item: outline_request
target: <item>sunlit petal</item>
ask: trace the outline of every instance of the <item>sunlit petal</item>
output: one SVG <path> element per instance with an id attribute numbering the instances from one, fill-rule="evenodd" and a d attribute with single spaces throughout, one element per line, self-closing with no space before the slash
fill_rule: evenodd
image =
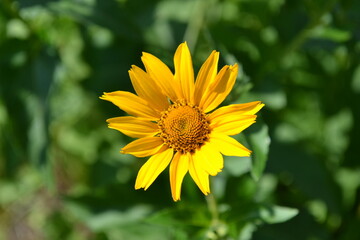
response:
<path id="1" fill-rule="evenodd" d="M 209 175 L 206 171 L 201 168 L 197 162 L 192 159 L 190 159 L 189 164 L 189 171 L 190 175 L 197 185 L 202 192 L 206 195 L 210 193 L 209 176 Z"/>
<path id="2" fill-rule="evenodd" d="M 180 83 L 181 90 L 182 94 L 182 98 L 190 102 L 192 102 L 193 95 L 194 89 L 194 74 L 191 56 L 188 47 L 186 43 L 181 43 L 183 44 L 180 44 L 176 51 L 174 56 L 175 74 L 175 81 Z"/>
<path id="3" fill-rule="evenodd" d="M 223 166 L 223 158 L 219 151 L 218 151 L 216 147 L 212 146 L 212 144 L 208 143 L 207 143 L 203 146 L 193 154 L 193 161 L 197 163 L 195 164 L 199 166 L 203 169 L 209 174 L 213 176 L 217 175 L 222 170 Z"/>
<path id="4" fill-rule="evenodd" d="M 155 120 L 159 119 L 160 115 L 161 114 L 157 111 L 151 108 L 145 100 L 132 93 L 123 91 L 114 91 L 116 92 L 105 93 L 100 97 L 101 99 L 106 100 L 111 102 L 117 106 L 124 111 L 131 115 L 144 118 L 151 120 Z"/>
<path id="5" fill-rule="evenodd" d="M 240 156 L 238 157 L 250 156 L 251 151 L 249 150 L 233 138 L 223 134 L 216 133 L 212 132 L 210 140 L 214 147 L 216 147 L 223 155 L 232 156 Z"/>
<path id="6" fill-rule="evenodd" d="M 150 105 L 154 108 L 160 111 L 160 112 L 165 110 L 169 107 L 169 103 L 166 96 L 165 95 L 161 90 L 156 83 L 148 74 L 138 67 L 134 65 L 133 65 L 131 69 L 129 71 L 129 75 L 133 86 L 135 90 L 138 95 L 139 96 L 147 101 L 149 105 Z"/>
<path id="7" fill-rule="evenodd" d="M 213 51 L 206 61 L 204 63 L 200 69 L 196 79 L 195 86 L 194 99 L 194 103 L 199 106 L 202 97 L 203 97 L 205 92 L 208 91 L 208 90 L 210 86 L 214 81 L 217 74 L 217 68 L 219 56 L 219 52 Z"/>
<path id="8" fill-rule="evenodd" d="M 210 114 L 209 115 L 208 119 L 211 121 L 215 118 L 219 117 L 223 117 L 229 115 L 235 114 L 240 115 L 252 115 L 257 113 L 264 105 L 260 101 L 257 101 L 248 103 L 240 104 L 234 104 L 222 107 L 216 110 Z"/>
<path id="9" fill-rule="evenodd" d="M 147 161 L 141 168 L 139 171 L 136 179 L 135 188 L 136 189 L 144 188 L 144 190 L 147 190 L 148 188 L 154 181 L 158 176 L 169 164 L 173 156 L 173 149 L 168 149 L 151 157 Z"/>
<path id="10" fill-rule="evenodd" d="M 141 119 L 134 117 L 129 116 L 126 116 L 122 117 L 117 117 L 108 119 L 107 121 L 109 124 L 109 128 L 115 129 L 131 137 L 135 138 L 139 138 L 153 136 L 159 131 L 157 124 L 156 124 L 152 122 Z"/>
<path id="11" fill-rule="evenodd" d="M 215 118 L 211 121 L 210 126 L 213 132 L 221 133 L 227 135 L 234 135 L 238 134 L 248 127 L 254 123 L 256 119 L 256 115 L 234 115 L 236 114 L 228 116 L 228 115 L 224 116 L 220 116 Z"/>
<path id="12" fill-rule="evenodd" d="M 145 66 L 146 70 L 146 71 L 162 90 L 165 94 L 167 96 L 174 102 L 180 98 L 182 94 L 181 93 L 181 89 L 179 83 L 180 82 L 175 81 L 174 77 L 172 73 L 168 67 L 159 59 L 151 54 L 143 52 L 143 56 L 141 58 Z"/>
<path id="13" fill-rule="evenodd" d="M 169 171 L 170 173 L 170 181 L 172 196 L 174 201 L 176 201 L 180 200 L 181 188 L 182 182 L 185 175 L 188 172 L 189 168 L 189 161 L 190 155 L 189 153 L 185 154 L 180 154 L 178 151 L 174 156 L 174 157 L 170 165 Z"/>
<path id="14" fill-rule="evenodd" d="M 163 139 L 159 137 L 144 137 L 131 142 L 129 144 L 122 148 L 121 152 L 125 154 L 131 154 L 138 157 L 143 157 L 150 156 L 165 150 L 167 148 L 163 143 Z"/>
<path id="15" fill-rule="evenodd" d="M 238 67 L 236 63 L 234 66 L 226 66 L 220 70 L 220 71 L 216 77 L 215 80 L 211 85 L 209 89 L 204 95 L 201 100 L 200 105 L 204 111 L 204 112 L 208 112 L 214 109 L 220 104 L 222 103 L 224 99 L 225 99 L 232 89 L 237 77 Z"/>

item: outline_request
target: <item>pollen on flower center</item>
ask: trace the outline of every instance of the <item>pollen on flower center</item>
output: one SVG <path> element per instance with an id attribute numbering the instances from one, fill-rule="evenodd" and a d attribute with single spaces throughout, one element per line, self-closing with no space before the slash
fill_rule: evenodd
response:
<path id="1" fill-rule="evenodd" d="M 189 152 L 193 153 L 197 149 L 199 148 L 208 140 L 210 131 L 208 122 L 206 119 L 205 113 L 196 106 L 192 106 L 183 101 L 179 101 L 171 105 L 167 110 L 163 112 L 161 117 L 158 123 L 160 130 L 160 136 L 168 146 L 176 151 L 183 153 Z"/>

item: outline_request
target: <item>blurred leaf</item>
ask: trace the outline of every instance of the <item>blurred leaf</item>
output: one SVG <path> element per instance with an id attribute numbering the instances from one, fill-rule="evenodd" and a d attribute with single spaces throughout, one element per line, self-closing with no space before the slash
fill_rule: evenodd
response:
<path id="1" fill-rule="evenodd" d="M 336 179 L 339 184 L 340 185 L 342 190 L 343 202 L 345 206 L 345 207 L 350 208 L 355 204 L 357 192 L 360 186 L 360 170 L 358 169 L 340 169 L 336 174 Z"/>
<path id="2" fill-rule="evenodd" d="M 240 176 L 245 173 L 250 171 L 252 165 L 250 157 L 240 157 L 242 158 L 237 157 L 225 156 L 225 162 L 224 167 L 226 172 L 227 171 L 230 175 L 235 176 Z"/>
<path id="3" fill-rule="evenodd" d="M 360 65 L 358 65 L 355 70 L 352 77 L 352 88 L 355 93 L 360 93 Z"/>
<path id="4" fill-rule="evenodd" d="M 25 23 L 18 19 L 13 19 L 9 21 L 7 25 L 7 37 L 12 38 L 25 39 L 29 37 L 30 33 L 28 28 L 25 24 Z"/>
<path id="5" fill-rule="evenodd" d="M 97 232 L 99 231 L 103 231 L 107 229 L 115 228 L 132 224 L 142 219 L 149 214 L 151 209 L 147 206 L 138 205 L 131 208 L 126 211 L 122 212 L 116 211 L 108 211 L 97 214 L 92 217 L 87 219 L 87 226 L 91 229 Z"/>
<path id="6" fill-rule="evenodd" d="M 24 94 L 23 98 L 30 116 L 31 120 L 31 124 L 29 128 L 28 136 L 29 140 L 28 148 L 30 160 L 36 165 L 42 164 L 46 162 L 45 159 L 45 152 L 47 140 L 47 135 L 45 123 L 45 112 L 43 104 L 38 100 L 34 94 L 26 93 L 28 94 Z"/>
<path id="7" fill-rule="evenodd" d="M 270 26 L 271 27 L 264 28 L 261 32 L 261 36 L 263 40 L 266 44 L 271 45 L 275 44 L 278 38 L 278 33 L 276 29 L 274 27 Z"/>
<path id="8" fill-rule="evenodd" d="M 1 126 L 0 130 L 0 134 L 3 134 L 2 131 L 4 129 L 6 122 L 7 124 L 8 118 L 8 114 L 6 109 L 1 98 L 0 99 L 0 128 Z"/>
<path id="9" fill-rule="evenodd" d="M 185 205 L 181 208 L 170 208 L 159 211 L 153 214 L 146 220 L 150 222 L 167 226 L 178 226 L 176 227 L 185 226 L 189 226 L 191 225 L 200 227 L 204 227 L 209 225 L 210 219 L 207 213 L 205 213 L 206 209 L 206 206 L 199 206 L 193 205 Z M 201 210 L 203 211 L 196 211 Z"/>
<path id="10" fill-rule="evenodd" d="M 316 220 L 317 221 L 323 223 L 326 219 L 328 212 L 328 211 L 327 207 L 323 201 L 315 200 L 313 200 L 306 205 L 308 205 L 309 213 L 313 215 Z"/>
<path id="11" fill-rule="evenodd" d="M 265 124 L 261 124 L 261 122 L 257 122 L 256 127 L 253 131 L 249 133 L 248 140 L 249 138 L 249 143 L 253 152 L 251 156 L 252 164 L 251 172 L 251 176 L 257 181 L 259 180 L 265 168 L 267 159 L 268 151 L 269 153 L 270 138 L 268 134 L 268 128 Z"/>
<path id="12" fill-rule="evenodd" d="M 114 40 L 114 36 L 111 31 L 108 30 L 108 29 L 95 25 L 91 25 L 93 26 L 89 26 L 88 30 L 92 39 L 94 46 L 98 47 L 99 48 L 104 48 L 108 47 L 112 44 Z"/>
<path id="13" fill-rule="evenodd" d="M 252 223 L 249 223 L 245 225 L 241 231 L 238 237 L 238 240 L 251 240 L 254 232 L 255 232 L 257 228 L 256 224 Z"/>
<path id="14" fill-rule="evenodd" d="M 238 38 L 236 42 L 235 41 L 235 46 L 240 50 L 246 52 L 252 60 L 256 61 L 260 59 L 261 57 L 261 53 L 257 47 L 253 42 L 248 39 L 244 38 Z"/>
<path id="15" fill-rule="evenodd" d="M 351 37 L 351 36 L 350 32 L 340 29 L 330 27 L 326 27 L 320 26 L 318 27 L 313 29 L 310 35 L 311 37 L 315 38 L 326 39 L 331 40 L 335 42 L 343 42 L 348 41 Z"/>
<path id="16" fill-rule="evenodd" d="M 250 92 L 249 95 L 250 95 L 252 100 L 260 100 L 266 104 L 265 108 L 268 108 L 272 110 L 279 110 L 287 107 L 288 103 L 288 100 L 285 92 L 283 87 L 277 82 L 277 76 L 272 75 L 268 75 L 270 76 L 265 77 L 267 84 L 261 85 L 261 86 L 257 92 Z"/>
<path id="17" fill-rule="evenodd" d="M 255 197 L 254 195 L 254 199 L 258 202 L 265 202 L 269 200 L 274 192 L 275 192 L 278 182 L 277 178 L 273 175 L 269 174 L 264 174 L 260 179 L 258 183 L 258 187 Z"/>
<path id="18" fill-rule="evenodd" d="M 76 1 L 62 0 L 64 1 L 59 1 L 50 3 L 49 5 L 50 9 L 54 9 L 53 10 L 61 13 L 66 14 L 72 15 L 80 18 L 86 16 L 90 16 L 91 14 L 96 1 L 92 0 L 80 0 Z"/>
<path id="19" fill-rule="evenodd" d="M 327 119 L 324 128 L 324 134 L 323 138 L 324 144 L 328 148 L 328 153 L 331 154 L 330 159 L 335 162 L 339 163 L 344 153 L 349 143 L 349 136 L 348 134 L 353 124 L 353 117 L 351 111 L 348 109 L 343 109 L 342 111 L 331 117 Z"/>
<path id="20" fill-rule="evenodd" d="M 156 9 L 156 16 L 160 19 L 170 19 L 182 22 L 188 22 L 189 19 L 194 6 L 194 1 L 179 1 L 171 0 L 169 1 L 164 1 L 160 2 Z"/>
<path id="21" fill-rule="evenodd" d="M 279 206 L 273 206 L 269 208 L 261 208 L 259 212 L 261 219 L 265 221 L 267 223 L 272 224 L 279 223 L 287 221 L 296 216 L 299 212 L 297 209 L 287 207 Z"/>

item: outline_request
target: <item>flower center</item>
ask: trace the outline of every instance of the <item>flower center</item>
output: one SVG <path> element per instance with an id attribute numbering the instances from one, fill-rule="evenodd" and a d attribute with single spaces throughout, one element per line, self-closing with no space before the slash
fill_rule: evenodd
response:
<path id="1" fill-rule="evenodd" d="M 176 151 L 183 153 L 189 152 L 194 153 L 196 149 L 200 148 L 204 143 L 208 140 L 210 131 L 209 123 L 206 119 L 205 113 L 196 106 L 192 106 L 185 102 L 179 101 L 171 105 L 167 110 L 163 112 L 160 119 L 157 123 L 160 129 L 160 136 L 168 146 Z"/>

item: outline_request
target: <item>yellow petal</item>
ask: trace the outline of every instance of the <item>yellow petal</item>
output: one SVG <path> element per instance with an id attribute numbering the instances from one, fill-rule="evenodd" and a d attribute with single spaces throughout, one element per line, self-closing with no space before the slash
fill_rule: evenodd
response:
<path id="1" fill-rule="evenodd" d="M 180 83 L 180 84 L 182 95 L 181 97 L 189 101 L 190 102 L 192 102 L 194 87 L 194 74 L 191 56 L 187 45 L 186 42 L 181 44 L 180 44 L 176 51 L 174 56 L 175 76 L 175 81 Z"/>
<path id="2" fill-rule="evenodd" d="M 170 181 L 172 196 L 174 201 L 176 201 L 180 200 L 181 191 L 181 187 L 183 179 L 189 168 L 189 154 L 180 154 L 178 151 L 174 156 L 173 160 L 171 162 L 169 170 L 170 174 Z"/>
<path id="3" fill-rule="evenodd" d="M 198 165 L 194 159 L 190 158 L 189 165 L 189 172 L 191 176 L 201 191 L 206 195 L 210 193 L 209 178 L 209 174 L 199 166 Z"/>
<path id="4" fill-rule="evenodd" d="M 128 144 L 124 147 L 122 148 L 121 152 L 124 154 L 131 154 L 137 157 L 144 157 L 156 154 L 163 151 L 167 148 L 163 143 L 163 139 L 159 137 L 145 137 L 133 141 Z"/>
<path id="5" fill-rule="evenodd" d="M 236 140 L 235 139 L 223 134 L 220 134 L 212 132 L 210 137 L 210 141 L 223 155 L 232 156 L 240 156 L 238 157 L 250 156 L 251 151 L 241 144 Z"/>
<path id="6" fill-rule="evenodd" d="M 221 116 L 223 116 L 229 114 L 249 115 L 252 115 L 257 113 L 264 105 L 259 101 L 254 101 L 256 102 L 252 102 L 243 104 L 236 104 L 225 106 L 215 110 L 214 112 L 210 114 L 208 118 L 210 121 L 215 118 Z"/>
<path id="7" fill-rule="evenodd" d="M 160 113 L 150 107 L 147 102 L 143 99 L 132 93 L 123 91 L 114 91 L 116 92 L 104 93 L 104 95 L 100 97 L 100 99 L 106 100 L 111 102 L 117 106 L 124 111 L 131 115 L 144 118 L 150 120 L 158 120 L 160 117 Z"/>
<path id="8" fill-rule="evenodd" d="M 221 116 L 214 118 L 210 123 L 210 127 L 214 132 L 223 134 L 228 135 L 235 135 L 239 133 L 254 123 L 256 119 L 256 115 L 238 115 L 232 114 L 234 115 L 229 115 Z"/>
<path id="9" fill-rule="evenodd" d="M 173 156 L 173 149 L 169 148 L 168 149 L 151 157 L 147 161 L 141 168 L 139 171 L 136 179 L 135 188 L 136 189 L 144 188 L 144 190 L 147 190 L 148 188 L 154 181 L 163 170 L 167 167 L 171 160 Z"/>
<path id="10" fill-rule="evenodd" d="M 198 166 L 205 170 L 207 173 L 213 176 L 217 175 L 222 170 L 223 166 L 223 158 L 219 151 L 217 149 L 215 145 L 215 147 L 210 144 L 211 143 L 207 143 L 203 146 L 193 154 L 193 161 L 195 162 L 195 166 Z"/>
<path id="11" fill-rule="evenodd" d="M 163 93 L 154 80 L 145 72 L 140 68 L 134 65 L 133 65 L 131 69 L 129 71 L 129 75 L 133 86 L 138 96 L 139 96 L 147 101 L 149 105 L 150 105 L 154 108 L 160 111 L 160 112 L 165 110 L 169 107 L 169 103 L 166 96 Z"/>
<path id="12" fill-rule="evenodd" d="M 119 131 L 133 138 L 139 138 L 153 136 L 159 131 L 157 124 L 154 123 L 149 121 L 130 116 L 126 116 L 124 117 L 119 117 L 111 118 L 107 120 L 109 128 L 111 128 Z"/>
<path id="13" fill-rule="evenodd" d="M 208 90 L 209 86 L 214 82 L 217 72 L 218 61 L 219 57 L 219 53 L 214 50 L 207 59 L 202 66 L 199 71 L 196 79 L 195 84 L 194 101 L 195 105 L 199 105 L 202 97 L 203 97 L 204 93 Z"/>
<path id="14" fill-rule="evenodd" d="M 238 70 L 238 66 L 236 64 L 233 66 L 226 66 L 222 68 L 216 77 L 214 83 L 210 86 L 209 90 L 205 93 L 202 99 L 201 98 L 200 107 L 205 111 L 203 112 L 208 112 L 214 109 L 225 99 L 232 89 L 234 84 L 236 80 Z"/>
<path id="15" fill-rule="evenodd" d="M 141 58 L 145 66 L 146 70 L 146 71 L 154 81 L 156 81 L 157 85 L 162 89 L 166 96 L 167 96 L 174 102 L 179 99 L 179 96 L 181 96 L 180 86 L 178 82 L 176 81 L 175 80 L 173 75 L 168 67 L 159 59 L 151 54 L 147 53 L 144 52 Z"/>

